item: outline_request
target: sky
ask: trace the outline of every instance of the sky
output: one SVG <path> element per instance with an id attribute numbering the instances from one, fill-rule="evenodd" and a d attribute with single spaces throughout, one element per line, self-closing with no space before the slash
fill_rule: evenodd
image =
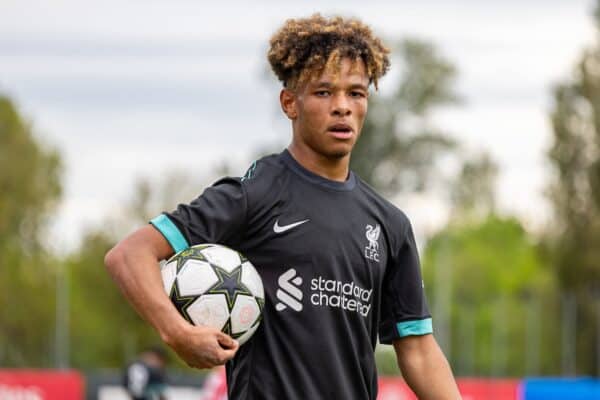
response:
<path id="1" fill-rule="evenodd" d="M 105 0 L 101 2 L 4 0 L 0 3 L 0 93 L 11 96 L 42 142 L 61 150 L 65 164 L 63 200 L 52 220 L 53 245 L 59 249 L 74 249 L 83 231 L 101 222 L 129 199 L 134 184 L 139 177 L 158 178 L 175 169 L 202 177 L 224 158 L 240 170 L 232 172 L 242 174 L 258 148 L 273 143 L 288 143 L 291 128 L 277 111 L 278 86 L 264 77 L 268 68 L 265 56 L 269 37 L 289 17 L 307 16 L 315 12 L 359 17 L 387 40 L 415 37 L 431 41 L 443 56 L 455 64 L 459 73 L 455 88 L 463 100 L 461 105 L 442 109 L 435 113 L 433 123 L 461 142 L 470 153 L 489 152 L 501 168 L 497 189 L 499 209 L 503 213 L 517 215 L 533 231 L 551 222 L 551 210 L 543 192 L 552 172 L 544 156 L 552 141 L 548 114 L 552 106 L 551 87 L 573 75 L 573 67 L 584 49 L 596 39 L 591 17 L 593 0 L 474 1 L 470 0 L 372 1 L 273 1 L 239 2 Z M 423 238 L 440 228 L 448 217 L 448 209 L 439 193 L 403 196 L 393 201 L 412 218 L 416 234 Z M 380 84 L 382 94 L 392 89 L 399 72 L 393 68 Z"/>

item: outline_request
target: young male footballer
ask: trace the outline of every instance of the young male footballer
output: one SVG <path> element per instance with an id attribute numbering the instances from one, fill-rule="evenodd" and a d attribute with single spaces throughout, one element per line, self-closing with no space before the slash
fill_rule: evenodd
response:
<path id="1" fill-rule="evenodd" d="M 317 14 L 308 18 L 287 20 L 271 39 L 268 57 L 271 67 L 284 86 L 280 93 L 281 108 L 291 122 L 292 138 L 289 147 L 281 153 L 257 160 L 242 178 L 222 178 L 191 203 L 178 206 L 174 212 L 162 214 L 120 242 L 107 254 L 105 262 L 110 274 L 133 306 L 159 333 L 164 341 L 191 367 L 206 368 L 226 363 L 230 400 L 377 399 L 377 375 L 373 351 L 377 341 L 394 345 L 399 366 L 408 384 L 421 399 L 460 399 L 449 365 L 433 337 L 431 319 L 425 299 L 416 245 L 409 219 L 348 169 L 351 155 L 366 117 L 370 85 L 376 86 L 389 67 L 388 50 L 366 25 L 355 19 L 325 18 Z M 176 310 L 164 292 L 158 262 L 187 247 L 202 243 L 220 243 L 241 252 L 255 265 L 263 280 L 266 298 L 262 324 L 249 341 L 240 348 L 235 340 L 215 329 L 190 325 Z"/>

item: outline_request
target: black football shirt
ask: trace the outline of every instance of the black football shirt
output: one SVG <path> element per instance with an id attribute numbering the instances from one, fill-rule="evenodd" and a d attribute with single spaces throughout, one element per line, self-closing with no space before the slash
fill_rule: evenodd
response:
<path id="1" fill-rule="evenodd" d="M 190 204 L 181 205 L 173 212 L 160 215 L 151 222 L 165 237 L 176 252 L 199 243 L 219 243 L 239 251 L 249 259 L 262 277 L 265 293 L 263 321 L 255 334 L 226 366 L 230 400 L 285 399 L 375 399 L 377 394 L 377 377 L 374 354 L 377 338 L 386 345 L 403 336 L 431 334 L 431 320 L 425 298 L 416 245 L 410 223 L 404 213 L 383 198 L 351 172 L 345 182 L 331 181 L 306 170 L 286 150 L 280 154 L 265 157 L 255 162 L 243 178 L 222 178 Z"/>

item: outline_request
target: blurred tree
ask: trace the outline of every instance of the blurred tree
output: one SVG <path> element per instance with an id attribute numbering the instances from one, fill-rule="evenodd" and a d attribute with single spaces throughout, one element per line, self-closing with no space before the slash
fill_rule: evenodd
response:
<path id="1" fill-rule="evenodd" d="M 112 282 L 103 265 L 104 256 L 116 241 L 101 230 L 88 232 L 83 240 L 79 250 L 66 260 L 70 274 L 70 309 L 71 313 L 69 330 L 71 353 L 71 365 L 77 368 L 120 367 L 137 353 L 143 347 L 161 341 L 148 326 L 138 316 L 121 295 L 116 285 Z"/>
<path id="2" fill-rule="evenodd" d="M 375 351 L 375 358 L 378 374 L 382 376 L 391 376 L 400 375 L 401 373 L 398 366 L 397 357 L 393 346 L 389 345 L 384 345 L 378 344 Z"/>
<path id="3" fill-rule="evenodd" d="M 161 212 L 173 210 L 179 202 L 187 202 L 198 196 L 201 189 L 209 184 L 214 175 L 226 173 L 223 166 L 218 166 L 218 170 L 212 172 L 207 176 L 193 178 L 186 174 L 178 172 L 167 173 L 159 178 L 141 178 L 136 181 L 130 198 L 124 202 L 122 207 L 106 218 L 101 226 L 88 230 L 78 250 L 72 253 L 66 261 L 70 273 L 71 311 L 70 326 L 72 365 L 79 368 L 120 367 L 145 347 L 161 342 L 159 337 L 149 325 L 139 317 L 121 294 L 105 270 L 103 262 L 105 253 L 128 233 L 147 223 L 152 218 Z"/>
<path id="4" fill-rule="evenodd" d="M 399 84 L 396 90 L 389 96 L 370 97 L 369 110 L 359 141 L 352 154 L 351 167 L 363 179 L 385 194 L 395 194 L 399 191 L 423 190 L 431 180 L 431 176 L 435 170 L 435 162 L 440 155 L 456 146 L 454 141 L 444 134 L 431 123 L 431 113 L 436 107 L 455 103 L 459 100 L 452 87 L 456 76 L 456 69 L 451 63 L 441 57 L 432 44 L 414 39 L 408 39 L 395 46 L 403 65 Z"/>
<path id="5" fill-rule="evenodd" d="M 24 251 L 32 251 L 39 250 L 41 243 L 40 236 L 42 227 L 50 213 L 56 205 L 61 193 L 61 166 L 59 154 L 53 150 L 47 150 L 36 140 L 28 123 L 26 123 L 8 98 L 0 96 L 0 235 L 3 244 L 20 248 Z"/>
<path id="6" fill-rule="evenodd" d="M 113 237 L 120 238 L 125 234 L 145 223 L 162 211 L 172 211 L 180 202 L 188 202 L 197 197 L 204 188 L 212 183 L 216 176 L 224 176 L 228 174 L 230 168 L 224 163 L 218 165 L 205 176 L 197 176 L 193 177 L 186 173 L 179 171 L 172 171 L 160 174 L 158 178 L 141 177 L 134 182 L 130 199 L 124 202 L 120 210 L 114 210 L 115 214 L 111 215 L 105 225 L 111 228 L 110 232 Z"/>
<path id="7" fill-rule="evenodd" d="M 459 173 L 456 179 L 451 185 L 451 204 L 453 208 L 453 218 L 459 218 L 463 219 L 467 218 L 479 220 L 495 212 L 495 184 L 498 171 L 498 166 L 488 153 L 484 153 L 474 158 L 465 160 Z"/>
<path id="8" fill-rule="evenodd" d="M 428 243 L 426 254 L 429 258 L 435 260 L 435 265 L 427 264 L 426 279 L 428 283 L 428 292 L 436 294 L 429 297 L 431 310 L 435 318 L 436 328 L 436 338 L 445 351 L 454 348 L 446 342 L 455 336 L 445 330 L 456 327 L 457 320 L 474 313 L 476 301 L 465 302 L 465 301 L 456 302 L 453 297 L 452 290 L 458 291 L 454 296 L 474 297 L 462 292 L 462 287 L 453 287 L 453 261 L 450 252 L 456 251 L 461 252 L 466 251 L 460 246 L 469 246 L 465 243 L 448 240 L 450 236 L 456 235 L 459 227 L 473 229 L 482 226 L 486 220 L 494 221 L 495 194 L 494 190 L 498 167 L 488 154 L 485 153 L 479 156 L 465 160 L 457 176 L 448 183 L 452 210 L 449 224 Z M 394 353 L 391 346 L 378 346 L 376 354 L 378 369 L 383 374 L 394 375 L 399 373 Z M 454 360 L 453 366 L 461 374 L 473 373 L 480 365 L 490 365 L 474 358 L 483 356 L 472 351 L 468 354 L 460 353 L 460 360 Z M 482 329 L 481 324 L 476 325 L 473 318 L 466 324 L 474 335 Z M 475 280 L 461 281 L 472 286 L 479 283 Z M 474 233 L 466 233 L 465 241 L 472 240 L 469 235 Z M 446 320 L 452 315 L 458 316 L 450 321 Z M 437 284 L 429 285 L 432 278 Z M 515 253 L 505 255 L 510 259 Z M 486 266 L 483 259 L 480 266 Z M 488 298 L 488 302 L 493 302 L 493 298 Z M 470 340 L 462 335 L 462 340 Z M 459 351 L 465 351 L 465 345 Z M 474 256 L 469 253 L 466 257 Z M 476 346 L 473 342 L 472 349 Z"/>
<path id="9" fill-rule="evenodd" d="M 56 151 L 46 149 L 35 137 L 30 126 L 19 113 L 9 98 L 0 96 L 0 303 L 3 307 L 0 317 L 0 364 L 6 366 L 46 366 L 51 364 L 54 326 L 55 284 L 55 262 L 44 249 L 42 238 L 46 221 L 54 209 L 61 194 L 60 176 L 61 172 L 60 156 Z"/>
<path id="10" fill-rule="evenodd" d="M 434 329 L 451 329 L 449 358 L 458 375 L 522 376 L 526 374 L 556 373 L 559 355 L 555 345 L 557 340 L 555 327 L 559 325 L 555 313 L 556 305 L 552 296 L 554 286 L 552 276 L 542 265 L 536 248 L 519 222 L 512 218 L 503 218 L 490 214 L 482 220 L 455 220 L 428 241 L 422 259 L 424 280 L 430 304 L 434 310 L 441 300 L 446 306 L 450 323 L 439 326 L 442 316 L 434 312 Z"/>
<path id="11" fill-rule="evenodd" d="M 553 93 L 554 103 L 551 115 L 553 130 L 553 143 L 548 155 L 555 172 L 548 192 L 554 208 L 555 216 L 546 240 L 547 249 L 563 291 L 576 299 L 576 307 L 570 312 L 575 312 L 577 349 L 573 356 L 576 361 L 576 372 L 568 368 L 563 372 L 586 374 L 600 373 L 600 361 L 596 356 L 600 351 L 596 337 L 600 337 L 600 277 L 600 192 L 600 42 L 585 50 L 578 63 L 573 78 L 556 86 Z M 597 6 L 595 16 L 597 28 L 600 23 L 600 6 Z"/>

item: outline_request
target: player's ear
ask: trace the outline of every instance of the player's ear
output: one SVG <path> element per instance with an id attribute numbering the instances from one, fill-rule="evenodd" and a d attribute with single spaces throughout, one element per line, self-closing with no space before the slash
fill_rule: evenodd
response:
<path id="1" fill-rule="evenodd" d="M 280 104 L 283 111 L 290 120 L 296 119 L 297 115 L 297 103 L 296 94 L 292 91 L 286 88 L 283 88 L 280 93 Z"/>

